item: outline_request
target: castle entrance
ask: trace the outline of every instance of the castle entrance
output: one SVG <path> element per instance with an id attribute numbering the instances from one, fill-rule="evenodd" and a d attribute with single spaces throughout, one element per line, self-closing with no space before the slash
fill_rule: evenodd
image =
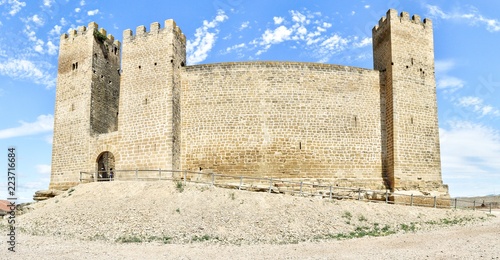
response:
<path id="1" fill-rule="evenodd" d="M 114 172 L 115 166 L 114 168 L 115 161 L 114 156 L 111 152 L 107 151 L 103 152 L 98 156 L 97 161 L 96 169 L 97 173 L 97 181 L 109 181 L 113 179 L 114 177 Z"/>

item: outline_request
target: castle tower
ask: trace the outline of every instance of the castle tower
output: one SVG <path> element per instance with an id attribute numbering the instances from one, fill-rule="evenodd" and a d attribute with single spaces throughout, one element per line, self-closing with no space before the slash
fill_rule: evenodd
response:
<path id="1" fill-rule="evenodd" d="M 440 160 L 439 131 L 437 117 L 436 84 L 435 85 L 434 64 L 433 30 L 431 20 L 426 19 L 422 22 L 419 16 L 415 15 L 411 17 L 405 11 L 398 15 L 397 11 L 391 9 L 387 12 L 387 16 L 382 18 L 373 30 L 374 69 L 381 71 L 381 87 L 383 91 L 382 98 L 385 104 L 385 131 L 386 153 L 385 163 L 389 185 L 392 190 L 415 190 L 438 191 L 442 193 L 447 193 L 447 188 L 442 185 Z"/>
<path id="2" fill-rule="evenodd" d="M 179 169 L 180 125 L 180 71 L 186 60 L 186 39 L 173 20 L 166 20 L 163 29 L 158 22 L 152 23 L 148 32 L 144 26 L 137 27 L 135 35 L 129 30 L 125 30 L 123 34 L 122 76 L 121 81 L 119 127 L 122 135 L 120 153 L 125 155 L 117 167 L 124 169 Z"/>
<path id="3" fill-rule="evenodd" d="M 107 35 L 104 29 L 98 29 L 98 24 L 91 22 L 87 27 L 83 26 L 79 28 L 61 36 L 59 56 L 55 111 L 54 134 L 53 138 L 51 188 L 62 189 L 76 185 L 79 180 L 79 172 L 87 167 L 88 161 L 87 152 L 90 147 L 90 138 L 96 135 L 117 131 L 117 122 L 120 81 L 118 70 L 120 66 L 120 43 L 111 35 Z"/>

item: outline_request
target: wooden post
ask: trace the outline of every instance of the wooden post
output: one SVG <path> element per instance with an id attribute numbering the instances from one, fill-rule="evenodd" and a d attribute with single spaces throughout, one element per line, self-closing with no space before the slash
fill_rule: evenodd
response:
<path id="1" fill-rule="evenodd" d="M 457 198 L 455 198 L 455 209 L 457 209 Z"/>
<path id="2" fill-rule="evenodd" d="M 410 206 L 413 206 L 413 194 L 411 194 L 410 199 Z"/>
<path id="3" fill-rule="evenodd" d="M 241 190 L 243 179 L 242 175 L 241 177 L 240 175 L 240 181 L 239 190 Z"/>
<path id="4" fill-rule="evenodd" d="M 358 188 L 358 202 L 361 198 L 361 190 L 362 189 Z"/>
<path id="5" fill-rule="evenodd" d="M 82 180 L 82 172 L 80 172 L 80 179 L 79 181 L 81 184 Z"/>
<path id="6" fill-rule="evenodd" d="M 161 174 L 162 172 L 160 167 L 159 172 L 159 180 L 161 180 Z"/>
<path id="7" fill-rule="evenodd" d="M 436 208 L 437 204 L 437 198 L 438 197 L 434 196 L 434 208 Z"/>
<path id="8" fill-rule="evenodd" d="M 474 211 L 476 207 L 475 206 L 475 199 L 473 202 L 473 209 Z"/>
<path id="9" fill-rule="evenodd" d="M 270 178 L 269 187 L 268 193 L 271 193 L 272 187 L 272 178 Z"/>
<path id="10" fill-rule="evenodd" d="M 332 187 L 330 184 L 330 189 L 329 198 L 331 201 L 332 197 Z"/>

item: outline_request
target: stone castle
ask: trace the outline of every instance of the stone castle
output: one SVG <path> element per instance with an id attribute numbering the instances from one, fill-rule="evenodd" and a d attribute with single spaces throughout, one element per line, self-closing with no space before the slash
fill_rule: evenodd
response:
<path id="1" fill-rule="evenodd" d="M 148 32 L 144 26 L 137 27 L 135 34 L 130 30 L 124 30 L 122 44 L 93 22 L 61 36 L 56 96 L 52 166 L 50 189 L 65 189 L 78 184 L 80 171 L 114 170 L 150 169 L 208 171 L 230 175 L 298 179 L 326 182 L 332 185 L 396 191 L 417 191 L 447 196 L 447 186 L 442 184 L 434 67 L 433 29 L 431 21 L 390 9 L 372 30 L 374 70 L 327 64 L 290 62 L 253 62 L 223 63 L 186 66 L 186 38 L 173 20 L 166 20 L 164 26 L 152 22 Z"/>

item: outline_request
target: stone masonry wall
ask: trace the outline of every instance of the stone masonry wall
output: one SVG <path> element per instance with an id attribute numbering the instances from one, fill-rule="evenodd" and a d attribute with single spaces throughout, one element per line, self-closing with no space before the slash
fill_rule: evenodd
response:
<path id="1" fill-rule="evenodd" d="M 287 178 L 310 178 L 358 181 L 371 188 L 383 188 L 381 146 L 379 73 L 376 71 L 344 66 L 307 63 L 273 62 L 256 62 L 252 63 L 227 63 L 191 66 L 186 67 L 182 74 L 182 170 L 209 170 L 220 173 L 260 177 Z"/>
<path id="2" fill-rule="evenodd" d="M 95 28 L 94 34 L 95 34 L 93 46 L 92 67 L 93 67 L 92 76 L 91 111 L 90 121 L 92 133 L 109 133 L 117 130 L 117 122 L 119 102 L 120 80 L 120 42 L 114 42 L 114 37 L 110 35 L 108 40 L 106 31 L 101 27 L 98 31 L 96 23 L 91 23 Z"/>

